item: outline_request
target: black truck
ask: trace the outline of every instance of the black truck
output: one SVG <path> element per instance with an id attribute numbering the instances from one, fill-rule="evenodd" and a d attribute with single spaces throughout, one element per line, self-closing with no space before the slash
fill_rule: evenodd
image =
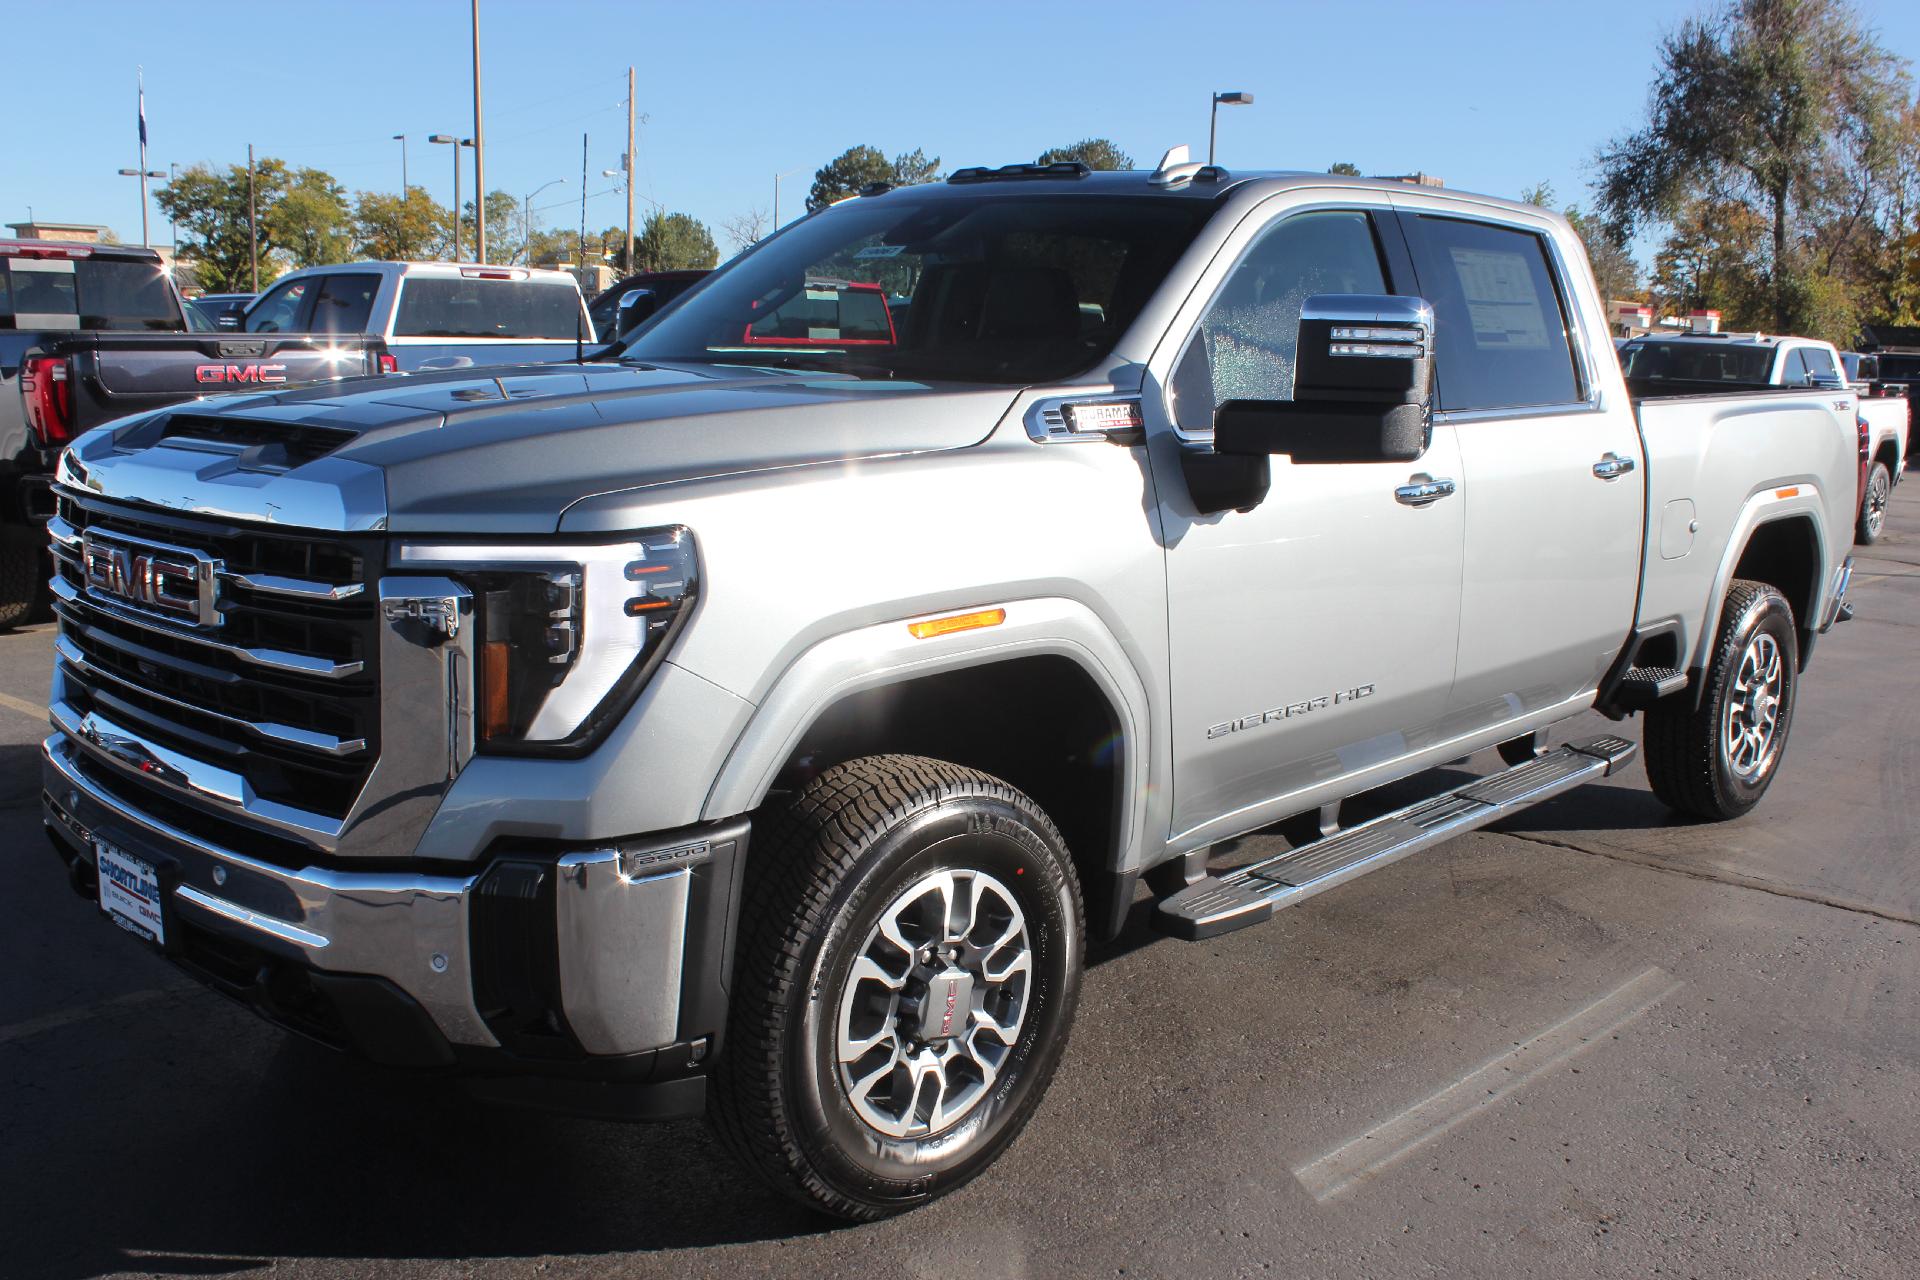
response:
<path id="1" fill-rule="evenodd" d="M 30 240 L 0 240 L 0 628 L 18 625 L 32 614 L 48 576 L 45 523 L 53 511 L 48 481 L 59 449 L 83 432 L 117 417 L 199 396 L 390 371 L 393 366 L 382 339 L 360 335 L 275 335 L 190 332 L 181 299 L 158 253 L 146 248 Z"/>

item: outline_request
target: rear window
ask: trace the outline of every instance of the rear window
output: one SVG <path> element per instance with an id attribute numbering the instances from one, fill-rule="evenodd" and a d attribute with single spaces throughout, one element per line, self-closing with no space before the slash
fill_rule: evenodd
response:
<path id="1" fill-rule="evenodd" d="M 24 328 L 182 331 L 187 325 L 168 278 L 157 263 L 94 258 L 88 259 L 12 259 L 0 264 L 0 329 Z"/>
<path id="2" fill-rule="evenodd" d="M 1624 372 L 1629 379 L 1686 382 L 1721 383 L 1733 386 L 1758 386 L 1767 384 L 1774 353 L 1772 348 L 1733 345 L 1706 339 L 1673 341 L 1637 341 L 1628 345 L 1622 353 Z"/>
<path id="3" fill-rule="evenodd" d="M 422 276 L 404 279 L 395 324 L 395 336 L 463 338 L 576 338 L 581 327 L 579 292 L 576 287 L 563 283 Z"/>

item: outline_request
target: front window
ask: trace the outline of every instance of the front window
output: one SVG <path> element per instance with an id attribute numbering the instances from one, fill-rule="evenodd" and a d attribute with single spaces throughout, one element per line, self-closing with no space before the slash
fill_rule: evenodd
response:
<path id="1" fill-rule="evenodd" d="M 1017 196 L 863 200 L 801 222 L 722 271 L 702 289 L 646 328 L 622 352 L 623 359 L 835 370 L 864 378 L 1023 384 L 1061 380 L 1085 371 L 1106 357 L 1212 210 L 1206 203 L 1153 197 Z"/>

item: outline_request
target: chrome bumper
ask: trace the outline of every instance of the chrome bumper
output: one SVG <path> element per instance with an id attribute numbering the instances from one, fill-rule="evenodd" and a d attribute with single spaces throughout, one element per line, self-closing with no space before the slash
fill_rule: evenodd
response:
<path id="1" fill-rule="evenodd" d="M 472 905 L 485 870 L 466 876 L 282 867 L 212 843 L 130 803 L 111 782 L 125 763 L 106 746 L 55 732 L 42 742 L 47 819 L 90 856 L 96 838 L 165 863 L 175 918 L 315 971 L 384 978 L 419 1004 L 452 1046 L 499 1047 L 475 1001 Z M 672 1043 L 680 1027 L 691 875 L 710 855 L 708 843 L 696 837 L 578 852 L 559 859 L 555 925 L 562 1005 L 583 1049 L 590 1055 L 631 1055 Z"/>

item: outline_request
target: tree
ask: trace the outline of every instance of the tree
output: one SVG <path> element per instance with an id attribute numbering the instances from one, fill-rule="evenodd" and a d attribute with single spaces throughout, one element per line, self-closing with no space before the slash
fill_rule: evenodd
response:
<path id="1" fill-rule="evenodd" d="M 756 243 L 767 234 L 770 219 L 767 212 L 760 208 L 753 208 L 723 221 L 722 229 L 733 244 L 736 253 L 742 251 Z"/>
<path id="2" fill-rule="evenodd" d="M 873 184 L 904 186 L 934 181 L 938 178 L 939 157 L 928 158 L 920 148 L 890 160 L 874 146 L 860 145 L 849 149 L 817 171 L 806 202 L 809 211 L 817 210 L 852 195 Z"/>
<path id="3" fill-rule="evenodd" d="M 1772 329 L 1791 333 L 1805 321 L 1809 267 L 1792 234 L 1819 193 L 1823 179 L 1851 161 L 1871 165 L 1871 153 L 1891 131 L 1896 96 L 1904 104 L 1908 84 L 1904 68 L 1864 27 L 1846 0 L 1727 0 L 1726 7 L 1704 19 L 1691 19 L 1662 41 L 1647 124 L 1604 148 L 1598 156 L 1600 209 L 1615 238 L 1624 241 L 1642 222 L 1669 222 L 1688 201 L 1706 197 L 1743 203 L 1766 219 L 1768 249 L 1764 271 Z"/>
<path id="4" fill-rule="evenodd" d="M 1040 154 L 1038 162 L 1043 165 L 1066 161 L 1078 161 L 1085 164 L 1091 169 L 1100 171 L 1133 169 L 1134 165 L 1132 158 L 1106 138 L 1088 138 L 1067 147 L 1051 149 Z"/>
<path id="5" fill-rule="evenodd" d="M 354 228 L 360 254 L 376 260 L 417 261 L 437 255 L 448 241 L 450 218 L 448 211 L 431 199 L 423 186 L 409 186 L 404 197 L 381 192 L 360 192 L 355 201 Z"/>
<path id="6" fill-rule="evenodd" d="M 486 215 L 489 234 L 488 257 L 491 262 L 512 262 L 524 247 L 520 202 L 505 190 L 494 190 L 486 197 Z M 464 203 L 461 216 L 461 241 L 463 250 L 469 258 L 477 257 L 477 231 L 474 202 L 469 200 Z"/>
<path id="7" fill-rule="evenodd" d="M 352 214 L 348 205 L 345 187 L 323 170 L 307 168 L 296 171 L 289 179 L 283 194 L 275 201 L 262 219 L 274 243 L 286 253 L 295 268 L 349 261 L 353 254 Z"/>
<path id="8" fill-rule="evenodd" d="M 1659 302 L 1679 312 L 1706 309 L 1719 310 L 1728 329 L 1764 328 L 1768 296 L 1765 253 L 1766 225 L 1762 214 L 1737 200 L 1702 198 L 1688 202 L 1673 216 L 1670 232 L 1655 254 L 1652 288 Z"/>
<path id="9" fill-rule="evenodd" d="M 233 165 L 223 173 L 201 163 L 183 171 L 155 194 L 158 206 L 181 231 L 181 256 L 194 261 L 194 282 L 209 292 L 243 292 L 252 288 L 248 174 L 245 165 Z M 289 183 L 285 163 L 268 157 L 257 162 L 254 172 L 254 198 L 258 211 L 259 285 L 263 287 L 279 274 L 280 267 L 272 255 L 276 246 L 273 210 Z"/>
<path id="10" fill-rule="evenodd" d="M 1361 171 L 1358 166 L 1350 162 L 1343 161 L 1335 163 L 1326 171 L 1330 174 L 1356 177 L 1361 176 Z"/>
<path id="11" fill-rule="evenodd" d="M 636 238 L 636 255 L 641 271 L 712 268 L 718 263 L 718 251 L 710 233 L 703 223 L 686 214 L 655 212 L 648 217 L 643 230 Z"/>
<path id="12" fill-rule="evenodd" d="M 1623 242 L 1615 239 L 1601 220 L 1583 211 L 1576 205 L 1568 205 L 1561 211 L 1581 241 L 1596 278 L 1596 284 L 1604 300 L 1636 298 L 1640 295 L 1639 269 Z M 1521 202 L 1551 210 L 1556 200 L 1556 193 L 1550 182 L 1542 181 L 1520 193 Z"/>

